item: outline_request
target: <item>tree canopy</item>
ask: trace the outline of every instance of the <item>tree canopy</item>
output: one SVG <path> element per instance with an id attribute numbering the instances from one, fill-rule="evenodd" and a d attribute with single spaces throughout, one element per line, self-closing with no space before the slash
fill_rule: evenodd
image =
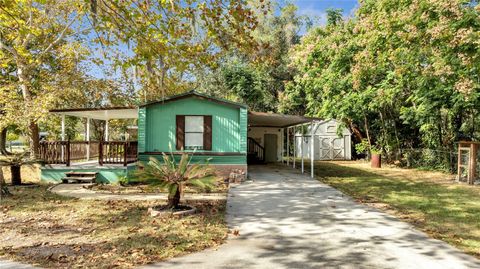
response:
<path id="1" fill-rule="evenodd" d="M 226 51 L 234 48 L 245 53 L 254 50 L 257 45 L 250 33 L 258 26 L 253 11 L 261 13 L 269 7 L 265 4 L 250 5 L 245 1 L 149 1 L 145 0 L 125 1 L 107 1 L 5 0 L 0 2 L 0 110 L 2 114 L 0 121 L 0 131 L 12 125 L 29 135 L 32 153 L 37 155 L 39 147 L 39 124 L 50 123 L 48 109 L 62 107 L 80 107 L 103 106 L 143 102 L 190 89 L 193 80 L 191 72 L 195 67 L 215 64 L 217 58 Z M 98 77 L 99 73 L 107 74 L 107 78 Z"/>
<path id="2" fill-rule="evenodd" d="M 329 24 L 311 30 L 291 52 L 291 58 L 299 72 L 288 88 L 282 109 L 286 112 L 304 111 L 309 115 L 339 119 L 356 134 L 358 140 L 367 139 L 370 145 L 377 145 L 389 154 L 403 148 L 423 147 L 452 150 L 459 139 L 479 139 L 480 102 L 479 79 L 480 21 L 478 4 L 471 1 L 423 0 L 404 1 L 376 0 L 363 1 L 353 18 L 339 21 L 334 11 L 330 11 Z"/>
<path id="3" fill-rule="evenodd" d="M 39 123 L 43 128 L 59 124 L 45 113 L 53 107 L 124 105 L 143 102 L 194 88 L 207 93 L 246 103 L 253 110 L 279 112 L 337 119 L 354 133 L 355 140 L 381 149 L 391 157 L 400 149 L 420 147 L 453 151 L 457 140 L 480 138 L 478 124 L 480 120 L 479 61 L 480 9 L 477 1 L 457 0 L 362 0 L 354 15 L 346 17 L 341 9 L 328 9 L 324 25 L 298 12 L 298 8 L 290 2 L 280 4 L 273 0 L 249 1 L 212 0 L 166 1 L 133 0 L 123 1 L 103 1 L 3 0 L 0 7 L 0 129 L 13 128 L 30 134 L 32 151 L 37 151 Z"/>

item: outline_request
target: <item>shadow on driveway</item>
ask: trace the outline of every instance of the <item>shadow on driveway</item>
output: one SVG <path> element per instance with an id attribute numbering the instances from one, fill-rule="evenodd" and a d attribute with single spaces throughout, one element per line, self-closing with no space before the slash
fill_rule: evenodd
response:
<path id="1" fill-rule="evenodd" d="M 423 233 L 416 230 L 410 225 L 377 210 L 357 203 L 337 190 L 301 174 L 296 170 L 283 166 L 249 166 L 252 180 L 231 189 L 228 198 L 227 222 L 232 229 L 238 229 L 240 236 L 231 236 L 227 243 L 218 248 L 180 257 L 161 263 L 150 265 L 144 268 L 318 268 L 480 268 L 480 261 L 456 249 L 441 241 L 429 238 Z"/>

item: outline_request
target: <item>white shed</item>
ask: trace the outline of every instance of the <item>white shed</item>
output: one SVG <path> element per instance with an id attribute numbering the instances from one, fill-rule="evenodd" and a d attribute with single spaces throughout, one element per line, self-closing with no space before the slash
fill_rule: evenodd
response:
<path id="1" fill-rule="evenodd" d="M 340 127 L 336 120 L 326 120 L 313 123 L 314 137 L 314 160 L 351 160 L 351 133 L 347 128 L 343 128 L 339 133 L 338 129 Z M 302 157 L 310 159 L 310 151 L 311 131 L 312 125 L 304 125 L 303 131 L 297 130 L 295 134 L 296 155 L 297 159 Z"/>

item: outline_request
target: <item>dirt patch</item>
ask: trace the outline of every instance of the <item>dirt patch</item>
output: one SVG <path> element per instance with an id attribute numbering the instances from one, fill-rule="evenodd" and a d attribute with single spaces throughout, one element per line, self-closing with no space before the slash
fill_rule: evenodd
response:
<path id="1" fill-rule="evenodd" d="M 31 166 L 22 166 L 21 170 L 22 180 L 23 183 L 35 183 L 35 184 L 40 182 L 40 166 L 38 165 L 35 165 Z M 11 177 L 10 168 L 8 167 L 0 167 L 3 171 L 3 174 L 5 178 L 6 183 L 10 183 L 11 181 Z"/>
<path id="2" fill-rule="evenodd" d="M 197 251 L 223 243 L 227 235 L 227 229 L 224 219 L 225 201 L 215 201 L 192 203 L 197 209 L 197 214 L 184 217 L 151 218 L 147 208 L 158 205 L 158 201 L 116 201 L 82 200 L 62 197 L 48 192 L 46 185 L 35 188 L 25 188 L 19 187 L 11 188 L 12 196 L 3 201 L 0 208 L 0 254 L 9 259 L 50 268 L 131 268 L 148 263 L 155 262 L 187 253 Z"/>

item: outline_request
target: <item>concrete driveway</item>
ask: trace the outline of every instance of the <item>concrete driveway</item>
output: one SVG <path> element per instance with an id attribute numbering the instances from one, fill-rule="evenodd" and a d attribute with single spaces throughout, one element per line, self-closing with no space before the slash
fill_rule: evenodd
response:
<path id="1" fill-rule="evenodd" d="M 416 230 L 411 226 L 389 215 L 372 208 L 358 204 L 335 189 L 302 175 L 298 171 L 282 166 L 259 166 L 250 168 L 252 180 L 232 189 L 228 198 L 228 225 L 239 230 L 240 236 L 234 236 L 217 249 L 213 249 L 173 259 L 166 262 L 147 266 L 146 268 L 284 268 L 424 268 L 430 269 L 449 268 L 480 268 L 480 261 L 440 241 L 428 238 L 425 234 Z"/>

